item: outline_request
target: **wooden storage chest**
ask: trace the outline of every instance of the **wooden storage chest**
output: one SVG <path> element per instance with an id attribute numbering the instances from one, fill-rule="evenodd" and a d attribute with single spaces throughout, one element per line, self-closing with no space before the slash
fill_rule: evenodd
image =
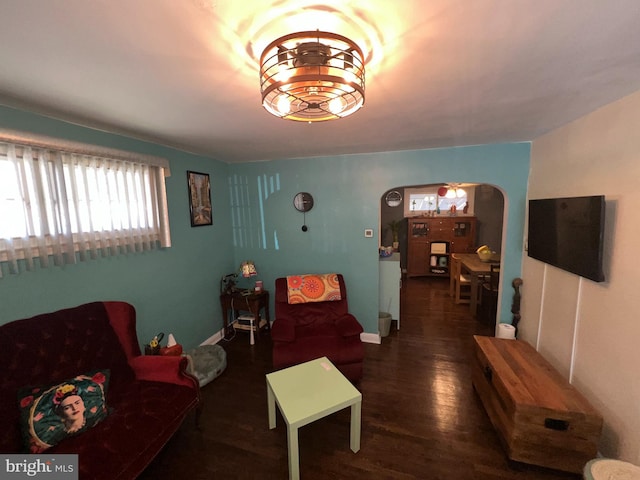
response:
<path id="1" fill-rule="evenodd" d="M 596 456 L 597 444 L 602 428 L 602 417 L 578 391 L 565 379 L 530 345 L 524 341 L 475 336 L 475 355 L 472 373 L 473 384 L 491 420 L 510 459 L 517 461 L 580 474 L 585 464 Z"/>

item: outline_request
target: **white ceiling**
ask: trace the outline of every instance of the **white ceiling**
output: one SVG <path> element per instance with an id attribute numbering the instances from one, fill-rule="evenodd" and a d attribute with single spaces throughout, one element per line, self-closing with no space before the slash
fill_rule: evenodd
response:
<path id="1" fill-rule="evenodd" d="M 0 103 L 202 154 L 227 162 L 238 162 L 534 140 L 537 136 L 640 89 L 640 1 L 634 0 L 217 0 L 0 0 Z M 312 125 L 277 119 L 261 108 L 257 61 L 261 46 L 286 33 L 317 28 L 350 36 L 372 54 L 367 70 L 365 107 L 349 118 Z M 321 13 L 310 22 L 307 13 Z"/>

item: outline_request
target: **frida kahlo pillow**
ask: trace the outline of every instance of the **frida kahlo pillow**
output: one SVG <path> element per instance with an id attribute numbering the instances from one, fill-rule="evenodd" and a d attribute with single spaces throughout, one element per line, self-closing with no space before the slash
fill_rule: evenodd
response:
<path id="1" fill-rule="evenodd" d="M 44 451 L 70 436 L 79 434 L 91 428 L 107 416 L 108 412 L 105 399 L 109 381 L 110 369 L 90 372 L 49 387 L 25 387 L 19 391 L 18 398 L 22 435 L 26 449 L 31 453 L 39 453 Z"/>

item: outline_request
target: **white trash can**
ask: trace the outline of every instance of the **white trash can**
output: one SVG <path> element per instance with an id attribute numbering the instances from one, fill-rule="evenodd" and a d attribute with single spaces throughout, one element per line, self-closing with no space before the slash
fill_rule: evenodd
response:
<path id="1" fill-rule="evenodd" d="M 387 312 L 379 312 L 379 331 L 381 337 L 385 337 L 389 335 L 392 318 L 391 314 Z"/>

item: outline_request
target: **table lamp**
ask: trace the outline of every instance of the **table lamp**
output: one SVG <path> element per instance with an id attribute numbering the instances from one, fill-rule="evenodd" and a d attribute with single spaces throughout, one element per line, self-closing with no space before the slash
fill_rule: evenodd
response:
<path id="1" fill-rule="evenodd" d="M 243 277 L 245 278 L 249 278 L 258 275 L 254 262 L 249 260 L 250 261 L 244 261 L 241 265 L 240 269 Z"/>
<path id="2" fill-rule="evenodd" d="M 248 278 L 253 277 L 259 275 L 256 268 L 254 262 L 249 260 L 250 261 L 244 261 L 241 265 L 241 273 L 244 278 Z M 262 291 L 262 281 L 256 281 L 254 289 L 257 293 L 258 292 Z"/>

